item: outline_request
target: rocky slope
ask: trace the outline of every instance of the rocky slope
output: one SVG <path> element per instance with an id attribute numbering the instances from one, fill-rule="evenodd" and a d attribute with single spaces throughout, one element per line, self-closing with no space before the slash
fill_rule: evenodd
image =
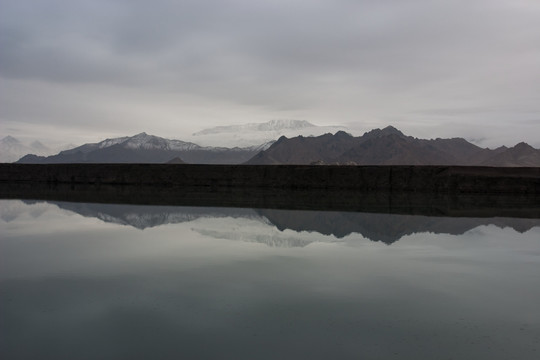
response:
<path id="1" fill-rule="evenodd" d="M 484 149 L 468 142 L 464 138 L 441 139 L 420 139 L 405 135 L 400 131 L 392 127 L 381 129 L 375 129 L 359 137 L 355 137 L 342 131 L 333 134 L 327 134 L 316 137 L 305 137 L 301 136 L 290 138 L 282 137 L 266 150 L 262 151 L 245 163 L 248 164 L 332 164 L 355 165 L 469 165 L 515 167 L 522 166 L 540 166 L 540 150 L 533 148 L 525 143 L 521 143 L 511 148 L 502 147 L 494 150 Z"/>

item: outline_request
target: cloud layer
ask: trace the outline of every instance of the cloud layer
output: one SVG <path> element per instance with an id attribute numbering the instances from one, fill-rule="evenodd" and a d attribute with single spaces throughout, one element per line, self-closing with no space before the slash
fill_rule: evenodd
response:
<path id="1" fill-rule="evenodd" d="M 359 131 L 392 124 L 415 136 L 460 136 L 478 140 L 481 145 L 513 144 L 522 139 L 538 147 L 540 143 L 530 133 L 540 133 L 540 5 L 537 0 L 440 0 L 382 1 L 322 0 L 256 2 L 243 0 L 175 1 L 170 0 L 142 1 L 4 0 L 0 6 L 0 114 L 2 134 L 38 132 L 52 137 L 56 128 L 66 136 L 87 138 L 130 134 L 143 131 L 180 138 L 185 134 L 210 126 L 297 117 L 321 124 L 343 124 Z"/>

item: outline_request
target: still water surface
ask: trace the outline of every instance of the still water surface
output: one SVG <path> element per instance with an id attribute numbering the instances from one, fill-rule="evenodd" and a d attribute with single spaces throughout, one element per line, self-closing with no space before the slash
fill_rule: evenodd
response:
<path id="1" fill-rule="evenodd" d="M 540 219 L 460 218 L 339 212 L 157 206 L 141 206 L 2 200 L 0 226 L 0 357 L 4 359 L 197 359 L 209 358 L 254 359 L 540 359 Z"/>

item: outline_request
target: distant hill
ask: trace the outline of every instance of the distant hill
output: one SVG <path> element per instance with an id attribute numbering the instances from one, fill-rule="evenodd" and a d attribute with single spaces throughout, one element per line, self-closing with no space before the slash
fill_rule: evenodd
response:
<path id="1" fill-rule="evenodd" d="M 420 139 L 405 135 L 396 128 L 390 126 L 383 129 L 376 129 L 366 133 L 359 137 L 355 137 L 342 131 L 333 134 L 327 134 L 316 137 L 305 137 L 301 136 L 290 138 L 282 137 L 266 150 L 262 151 L 249 160 L 245 164 L 334 164 L 357 165 L 473 165 L 514 167 L 521 166 L 540 166 L 540 150 L 533 148 L 527 144 L 521 143 L 511 148 L 502 147 L 494 150 L 484 149 L 468 142 L 464 138 L 441 139 Z"/>
<path id="2" fill-rule="evenodd" d="M 180 157 L 176 157 L 172 159 L 167 162 L 167 164 L 185 164 L 185 163 Z"/>
<path id="3" fill-rule="evenodd" d="M 13 162 L 28 154 L 32 154 L 44 156 L 53 154 L 61 150 L 57 148 L 45 145 L 41 142 L 36 140 L 30 143 L 24 143 L 15 137 L 9 136 L 0 139 L 0 162 Z M 63 149 L 68 148 L 69 144 L 61 148 Z"/>
<path id="4" fill-rule="evenodd" d="M 535 149 L 526 143 L 522 142 L 511 148 L 504 149 L 503 151 L 499 151 L 495 154 L 482 162 L 481 165 L 492 166 L 531 166 L 533 167 L 540 166 L 540 150 Z"/>
<path id="5" fill-rule="evenodd" d="M 165 163 L 170 161 L 191 163 L 212 164 L 236 164 L 244 162 L 263 149 L 265 145 L 243 148 L 202 147 L 193 143 L 176 140 L 171 140 L 143 133 L 134 136 L 109 139 L 96 143 L 85 144 L 76 148 L 60 152 L 56 155 L 44 157 L 43 156 L 27 155 L 20 159 L 17 163 Z"/>
<path id="6" fill-rule="evenodd" d="M 221 147 L 203 146 L 190 142 L 168 139 L 143 133 L 132 136 L 107 139 L 97 143 L 91 143 L 60 152 L 50 156 L 40 156 L 39 151 L 46 151 L 47 147 L 37 141 L 29 147 L 9 136 L 3 139 L 1 143 L 3 154 L 25 151 L 27 155 L 19 159 L 18 163 L 180 163 L 203 164 L 318 164 L 365 165 L 468 165 L 513 167 L 520 166 L 540 166 L 540 151 L 523 142 L 510 148 L 504 146 L 493 150 L 478 147 L 462 138 L 440 139 L 420 139 L 405 135 L 396 128 L 390 126 L 383 129 L 374 129 L 358 137 L 353 136 L 343 131 L 338 131 L 334 134 L 328 133 L 318 136 L 297 136 L 290 138 L 282 135 L 277 141 L 271 140 L 263 144 L 246 147 Z M 278 131 L 285 129 L 311 129 L 313 124 L 300 121 L 285 121 L 232 127 L 241 133 L 244 128 Z M 220 127 L 205 132 L 218 136 L 231 127 Z"/>

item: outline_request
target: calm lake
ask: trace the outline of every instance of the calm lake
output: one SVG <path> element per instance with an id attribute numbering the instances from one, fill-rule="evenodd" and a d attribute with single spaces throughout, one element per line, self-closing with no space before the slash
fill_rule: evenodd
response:
<path id="1" fill-rule="evenodd" d="M 540 359 L 540 219 L 493 217 L 485 218 L 425 216 L 352 212 L 126 205 L 10 200 L 0 200 L 0 359 L 450 359 Z"/>

